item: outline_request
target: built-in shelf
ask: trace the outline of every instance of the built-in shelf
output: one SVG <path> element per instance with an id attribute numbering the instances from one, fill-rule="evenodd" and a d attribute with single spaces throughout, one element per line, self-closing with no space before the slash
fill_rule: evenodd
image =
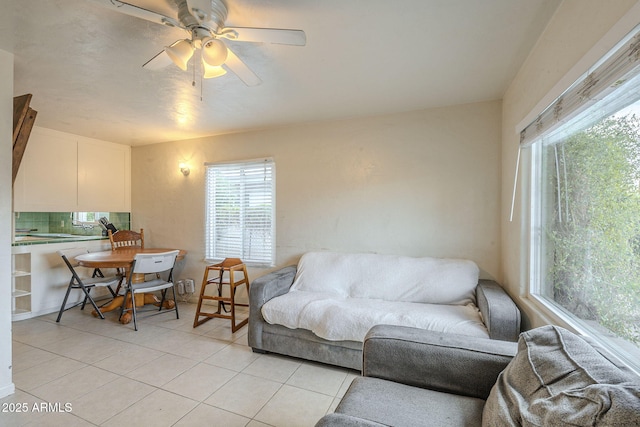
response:
<path id="1" fill-rule="evenodd" d="M 12 316 L 13 320 L 20 320 L 24 318 L 28 318 L 31 312 L 31 253 L 18 253 L 12 255 Z"/>
<path id="2" fill-rule="evenodd" d="M 15 290 L 12 292 L 12 296 L 15 298 L 27 296 L 31 295 L 31 292 L 29 292 L 21 290 Z"/>
<path id="3" fill-rule="evenodd" d="M 26 271 L 21 271 L 17 270 L 19 271 L 14 271 L 13 274 L 14 277 L 29 276 L 30 276 L 31 273 Z"/>

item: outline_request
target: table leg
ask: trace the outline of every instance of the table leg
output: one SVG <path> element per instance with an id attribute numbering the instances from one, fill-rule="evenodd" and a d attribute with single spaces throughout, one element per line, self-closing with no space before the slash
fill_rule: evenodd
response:
<path id="1" fill-rule="evenodd" d="M 144 293 L 141 299 L 139 295 L 136 299 L 136 307 L 140 307 L 147 304 L 152 304 L 158 307 L 160 306 L 160 299 L 153 294 L 149 293 Z M 100 308 L 103 314 L 114 310 L 121 307 L 124 296 L 118 295 L 108 304 Z M 132 283 L 140 283 L 145 281 L 145 275 L 143 274 L 135 273 L 131 279 Z M 130 312 L 125 312 L 119 321 L 123 324 L 127 324 L 131 322 L 132 316 Z M 165 300 L 162 307 L 169 310 L 175 306 L 175 302 L 172 300 Z M 127 296 L 126 308 L 131 308 L 131 297 Z M 91 312 L 94 317 L 99 317 L 95 310 Z M 126 271 L 126 278 L 128 275 L 128 271 Z"/>

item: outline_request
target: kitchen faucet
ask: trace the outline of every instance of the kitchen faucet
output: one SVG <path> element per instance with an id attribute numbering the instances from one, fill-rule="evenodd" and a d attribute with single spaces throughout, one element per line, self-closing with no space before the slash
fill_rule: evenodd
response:
<path id="1" fill-rule="evenodd" d="M 92 224 L 84 222 L 80 222 L 72 221 L 72 226 L 80 228 L 80 227 L 84 230 L 89 230 L 94 228 L 94 224 Z"/>

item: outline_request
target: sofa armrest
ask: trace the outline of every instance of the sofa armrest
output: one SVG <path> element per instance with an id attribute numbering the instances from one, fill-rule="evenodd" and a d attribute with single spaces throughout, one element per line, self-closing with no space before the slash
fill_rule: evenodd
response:
<path id="1" fill-rule="evenodd" d="M 250 285 L 249 298 L 249 312 L 248 335 L 249 345 L 256 350 L 262 349 L 262 333 L 263 325 L 266 323 L 262 315 L 261 310 L 262 306 L 268 301 L 276 297 L 287 293 L 292 285 L 298 268 L 294 265 L 279 269 L 253 280 Z"/>
<path id="2" fill-rule="evenodd" d="M 250 299 L 253 306 L 261 307 L 269 300 L 288 292 L 293 283 L 297 269 L 296 265 L 292 265 L 276 270 L 258 278 L 253 281 L 250 286 Z"/>
<path id="3" fill-rule="evenodd" d="M 496 340 L 513 341 L 517 341 L 520 333 L 521 314 L 517 306 L 510 297 L 499 284 L 491 280 L 480 280 L 478 284 L 476 294 L 477 304 L 489 333 L 490 338 Z"/>
<path id="4" fill-rule="evenodd" d="M 512 342 L 492 340 L 488 339 L 400 326 L 379 325 L 373 327 L 366 336 L 363 345 L 363 375 L 392 381 L 423 388 L 486 399 L 499 374 L 516 354 L 517 344 Z"/>

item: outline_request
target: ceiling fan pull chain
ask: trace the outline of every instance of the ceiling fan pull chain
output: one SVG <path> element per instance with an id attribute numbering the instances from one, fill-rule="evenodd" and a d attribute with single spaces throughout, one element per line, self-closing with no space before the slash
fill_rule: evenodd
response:
<path id="1" fill-rule="evenodd" d="M 203 99 L 203 78 L 204 70 L 202 66 L 202 65 L 198 68 L 200 68 L 200 100 L 202 103 Z M 200 52 L 200 60 L 199 64 L 202 64 L 202 49 Z M 195 63 L 194 65 L 194 74 L 195 72 Z"/>
<path id="2" fill-rule="evenodd" d="M 195 61 L 194 59 L 193 64 L 193 72 L 192 87 L 195 87 L 196 83 L 195 80 L 196 76 L 196 72 L 195 67 L 196 69 Z"/>

